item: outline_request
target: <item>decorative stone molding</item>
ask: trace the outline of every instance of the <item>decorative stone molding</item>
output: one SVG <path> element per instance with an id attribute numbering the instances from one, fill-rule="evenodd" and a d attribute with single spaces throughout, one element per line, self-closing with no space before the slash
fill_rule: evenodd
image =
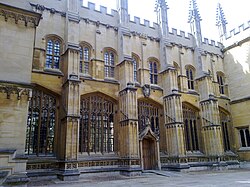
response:
<path id="1" fill-rule="evenodd" d="M 15 94 L 17 95 L 17 99 L 20 100 L 22 95 L 27 95 L 29 101 L 32 96 L 32 89 L 30 88 L 24 88 L 17 86 L 5 84 L 1 84 L 0 82 L 0 93 L 6 93 L 7 97 L 7 99 L 10 99 L 11 94 Z"/>
<path id="2" fill-rule="evenodd" d="M 0 3 L 0 16 L 3 16 L 6 22 L 10 19 L 14 19 L 16 24 L 20 24 L 24 23 L 25 26 L 28 27 L 26 26 L 34 27 L 38 26 L 41 16 L 41 14 L 34 12 L 24 10 L 13 7 L 6 5 L 4 5 Z"/>

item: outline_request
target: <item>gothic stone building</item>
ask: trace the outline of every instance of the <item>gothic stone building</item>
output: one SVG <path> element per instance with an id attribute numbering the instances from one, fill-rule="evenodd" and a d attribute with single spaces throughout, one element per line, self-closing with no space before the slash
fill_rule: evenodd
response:
<path id="1" fill-rule="evenodd" d="M 227 34 L 225 19 L 220 5 L 217 11 L 217 25 L 221 30 L 224 45 L 202 38 L 198 8 L 195 0 L 191 0 L 189 20 L 192 29 L 191 34 L 168 29 L 167 5 L 164 0 L 157 1 L 157 10 L 160 19 L 159 23 L 152 26 L 146 19 L 143 24 L 137 16 L 131 22 L 128 12 L 128 0 L 118 0 L 117 9 L 107 13 L 107 9 L 101 6 L 99 11 L 92 2 L 85 8 L 80 0 L 0 0 L 0 171 L 1 175 L 0 182 L 27 181 L 27 177 L 42 175 L 54 175 L 63 180 L 74 180 L 81 174 L 95 172 L 119 172 L 126 175 L 138 175 L 144 170 L 159 169 L 189 170 L 238 167 L 240 162 L 250 160 L 250 139 L 249 134 L 250 112 L 250 80 L 249 60 L 250 52 L 250 22 Z M 231 39 L 243 36 L 236 44 Z"/>

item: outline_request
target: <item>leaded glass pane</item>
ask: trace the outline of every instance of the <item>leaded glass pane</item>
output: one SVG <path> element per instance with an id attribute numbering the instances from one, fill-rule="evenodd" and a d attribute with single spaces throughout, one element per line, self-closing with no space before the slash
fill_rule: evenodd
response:
<path id="1" fill-rule="evenodd" d="M 114 115 L 113 107 L 113 103 L 101 96 L 89 96 L 81 99 L 81 117 L 80 126 L 79 151 L 83 153 L 84 152 L 112 152 L 113 150 L 113 126 L 114 122 L 113 117 L 109 117 Z M 90 133 L 89 133 L 84 129 L 90 129 Z M 83 120 L 87 118 L 92 120 Z M 89 142 L 90 147 L 87 146 L 88 142 Z"/>
<path id="2" fill-rule="evenodd" d="M 55 117 L 56 109 L 55 110 L 56 104 L 56 98 L 43 92 L 38 90 L 34 90 L 32 94 L 32 98 L 29 105 L 29 111 L 27 123 L 26 139 L 25 150 L 26 154 L 30 154 L 43 155 L 53 154 L 54 150 L 55 125 L 56 121 Z"/>
<path id="3" fill-rule="evenodd" d="M 54 54 L 53 53 L 53 44 L 52 40 L 49 40 L 47 44 L 47 48 L 46 53 L 50 55 Z"/>

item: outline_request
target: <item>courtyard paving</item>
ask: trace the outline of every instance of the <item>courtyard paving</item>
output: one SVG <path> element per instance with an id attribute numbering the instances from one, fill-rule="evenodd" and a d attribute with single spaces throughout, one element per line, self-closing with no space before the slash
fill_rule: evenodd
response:
<path id="1" fill-rule="evenodd" d="M 64 187 L 243 187 L 247 186 L 250 187 L 250 170 L 242 170 L 236 169 L 238 170 L 214 171 L 207 171 L 182 173 L 176 172 L 162 171 L 157 173 L 143 173 L 141 176 L 131 177 L 122 176 L 117 173 L 110 174 L 88 175 L 82 175 L 79 181 L 73 181 L 69 182 L 61 181 L 57 179 L 49 180 L 35 181 L 31 181 L 28 185 L 29 187 L 33 186 Z"/>

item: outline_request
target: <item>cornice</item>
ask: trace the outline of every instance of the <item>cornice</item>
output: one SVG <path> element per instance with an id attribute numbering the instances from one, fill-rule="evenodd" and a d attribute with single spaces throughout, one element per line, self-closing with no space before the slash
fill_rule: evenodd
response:
<path id="1" fill-rule="evenodd" d="M 16 24 L 24 24 L 24 26 L 29 27 L 34 27 L 38 26 L 39 22 L 41 18 L 41 14 L 37 13 L 32 11 L 26 10 L 8 5 L 0 3 L 0 16 L 3 16 L 5 21 L 7 22 L 8 21 L 11 19 L 13 19 L 14 20 Z"/>
<path id="2" fill-rule="evenodd" d="M 29 100 L 32 96 L 32 88 L 29 88 L 25 86 L 26 87 L 19 86 L 21 85 L 17 85 L 6 83 L 0 82 L 0 93 L 4 93 L 6 94 L 6 98 L 9 99 L 12 94 L 15 94 L 16 95 L 18 100 L 20 100 L 22 95 L 27 95 L 28 99 Z"/>

